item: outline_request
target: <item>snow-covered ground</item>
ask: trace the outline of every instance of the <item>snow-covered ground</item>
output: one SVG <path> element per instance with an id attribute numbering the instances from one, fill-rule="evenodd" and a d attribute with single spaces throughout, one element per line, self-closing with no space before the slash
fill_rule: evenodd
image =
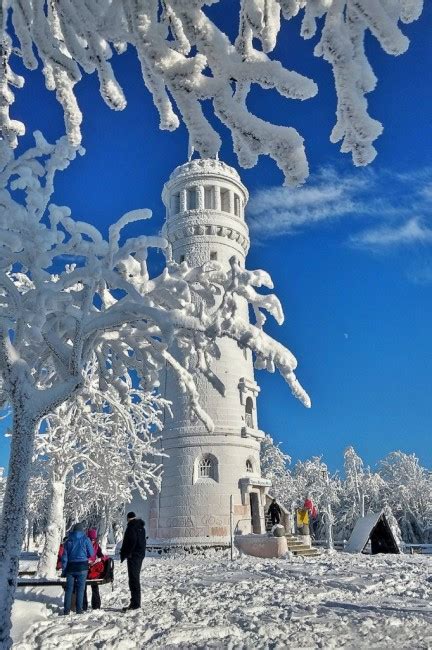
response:
<path id="1" fill-rule="evenodd" d="M 142 610 L 125 614 L 115 610 L 128 602 L 127 578 L 125 568 L 117 564 L 114 591 L 108 586 L 103 586 L 102 601 L 104 609 L 79 616 L 61 617 L 58 597 L 44 597 L 50 607 L 45 612 L 46 618 L 32 623 L 20 604 L 16 613 L 15 646 L 17 650 L 60 648 L 110 649 L 149 648 L 352 648 L 426 649 L 432 647 L 431 559 L 423 556 L 356 556 L 340 553 L 323 553 L 319 559 L 266 560 L 244 557 L 231 561 L 222 554 L 145 559 L 142 574 Z M 26 616 L 27 628 L 25 632 L 22 616 Z"/>

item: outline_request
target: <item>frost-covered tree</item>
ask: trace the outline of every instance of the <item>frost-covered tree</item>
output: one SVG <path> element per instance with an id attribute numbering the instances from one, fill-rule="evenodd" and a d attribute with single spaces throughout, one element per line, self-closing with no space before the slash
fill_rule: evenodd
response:
<path id="1" fill-rule="evenodd" d="M 137 52 L 144 83 L 150 92 L 160 117 L 160 129 L 174 130 L 180 125 L 180 115 L 189 131 L 191 145 L 204 157 L 214 156 L 220 148 L 221 139 L 203 112 L 202 102 L 211 100 L 215 116 L 230 130 L 240 165 L 252 167 L 260 154 L 269 154 L 282 170 L 288 183 L 296 184 L 305 180 L 308 171 L 302 138 L 294 128 L 271 124 L 254 115 L 246 105 L 252 85 L 275 90 L 287 99 L 306 100 L 317 93 L 316 83 L 297 72 L 286 69 L 270 55 L 277 43 L 282 21 L 296 18 L 303 39 L 316 38 L 313 54 L 326 60 L 332 68 L 337 93 L 336 124 L 331 134 L 331 142 L 341 142 L 341 150 L 352 154 L 355 165 L 365 165 L 375 158 L 374 140 L 382 133 L 382 125 L 368 114 L 366 95 L 375 88 L 377 81 L 365 52 L 365 34 L 370 32 L 387 54 L 399 55 L 406 51 L 410 42 L 400 29 L 400 24 L 415 21 L 422 13 L 423 0 L 242 0 L 231 2 L 233 11 L 239 10 L 238 30 L 232 41 L 210 18 L 206 5 L 214 4 L 217 0 L 62 0 L 44 2 L 34 0 L 10 0 L 0 8 L 2 55 L 0 90 L 3 108 L 0 114 L 0 129 L 5 139 L 14 147 L 25 125 L 9 116 L 9 108 L 14 100 L 13 87 L 21 87 L 25 80 L 13 71 L 15 55 L 21 57 L 26 69 L 33 70 L 41 63 L 47 88 L 54 91 L 63 108 L 69 140 L 74 147 L 80 144 L 82 117 L 75 94 L 75 86 L 84 74 L 97 72 L 102 98 L 115 111 L 126 107 L 126 98 L 111 63 L 114 52 L 121 54 L 131 45 Z"/>
<path id="2" fill-rule="evenodd" d="M 337 521 L 338 523 L 336 536 L 343 539 L 348 538 L 358 518 L 365 515 L 365 471 L 363 461 L 351 446 L 344 451 L 344 479 L 341 486 L 340 504 L 337 510 Z"/>
<path id="3" fill-rule="evenodd" d="M 35 463 L 36 467 L 44 466 L 44 472 L 47 477 L 46 486 L 46 515 L 43 536 L 44 542 L 38 565 L 38 574 L 43 577 L 51 577 L 55 575 L 57 553 L 64 530 L 64 497 L 68 475 L 80 461 L 81 457 L 85 460 L 89 447 L 93 442 L 93 433 L 85 417 L 85 402 L 78 394 L 71 404 L 67 403 L 60 406 L 42 422 L 42 431 L 35 437 Z"/>
<path id="4" fill-rule="evenodd" d="M 383 489 L 383 500 L 390 507 L 398 522 L 404 541 L 408 543 L 423 543 L 432 539 L 432 473 L 420 465 L 419 460 L 414 454 L 407 454 L 400 451 L 394 451 L 382 460 L 379 466 L 379 473 L 384 482 Z"/>
<path id="5" fill-rule="evenodd" d="M 26 500 L 25 521 L 25 530 L 24 547 L 28 550 L 36 547 L 39 549 L 40 544 L 43 539 L 43 532 L 45 529 L 47 517 L 48 498 L 50 493 L 49 482 L 49 478 L 46 473 L 45 468 L 41 463 L 37 462 L 32 467 L 32 474 L 29 481 L 28 495 Z"/>
<path id="6" fill-rule="evenodd" d="M 11 149 L 0 143 L 0 406 L 11 406 L 13 422 L 9 468 L 0 531 L 0 645 L 9 643 L 10 615 L 18 570 L 19 555 L 24 536 L 26 495 L 29 481 L 35 434 L 42 419 L 75 395 L 83 387 L 85 366 L 95 354 L 100 390 L 106 390 L 111 385 L 121 393 L 125 385 L 122 380 L 129 372 L 138 373 L 142 390 L 151 390 L 159 384 L 159 370 L 167 364 L 173 368 L 194 412 L 211 431 L 213 424 L 201 406 L 190 369 L 191 358 L 196 360 L 196 370 L 211 378 L 210 363 L 218 348 L 215 342 L 218 337 L 228 336 L 253 352 L 258 367 L 280 371 L 296 396 L 308 407 L 311 402 L 294 375 L 296 360 L 288 350 L 263 332 L 264 309 L 282 323 L 284 314 L 275 295 L 257 293 L 256 287 L 273 287 L 269 275 L 261 271 L 246 271 L 233 256 L 228 272 L 216 264 L 192 269 L 171 259 L 168 244 L 164 238 L 141 236 L 123 241 L 121 229 L 129 223 L 150 217 L 150 211 L 138 210 L 127 214 L 110 227 L 107 241 L 92 225 L 71 219 L 69 208 L 49 204 L 56 170 L 66 168 L 75 153 L 63 138 L 52 146 L 36 133 L 36 146 L 15 159 Z M 166 266 L 159 276 L 151 278 L 147 266 L 148 250 L 159 248 L 166 255 Z M 256 323 L 250 323 L 239 316 L 237 306 L 239 297 L 248 301 L 257 315 Z M 182 346 L 185 362 L 181 366 L 168 351 L 174 340 Z"/>
<path id="7" fill-rule="evenodd" d="M 73 495 L 75 514 L 79 506 L 81 520 L 92 510 L 99 510 L 103 524 L 101 533 L 104 538 L 113 515 L 120 506 L 131 499 L 133 489 L 137 489 L 144 498 L 160 485 L 160 465 L 156 459 L 160 454 L 155 435 L 161 427 L 160 413 L 166 402 L 152 393 L 134 388 L 130 378 L 126 377 L 127 385 L 123 388 L 121 397 L 111 384 L 103 393 L 99 387 L 96 364 L 91 362 L 86 371 L 85 385 L 80 392 L 43 420 L 41 432 L 36 436 L 35 453 L 38 465 L 45 465 L 45 474 L 49 477 L 47 510 L 44 531 L 45 544 L 39 560 L 38 574 L 45 577 L 55 576 L 57 554 L 64 528 L 65 493 L 67 486 Z"/>
<path id="8" fill-rule="evenodd" d="M 320 530 L 325 535 L 329 548 L 333 548 L 333 529 L 337 519 L 334 513 L 334 509 L 339 507 L 340 501 L 340 482 L 337 475 L 331 476 L 328 471 L 327 467 L 319 456 L 306 461 L 298 461 L 291 471 L 288 465 L 291 461 L 290 457 L 281 450 L 279 445 L 275 445 L 272 439 L 267 436 L 262 443 L 261 456 L 262 475 L 272 480 L 272 493 L 289 509 L 293 511 L 297 508 L 302 508 L 306 497 L 311 498 L 317 506 L 320 514 Z"/>
<path id="9" fill-rule="evenodd" d="M 320 523 L 319 532 L 321 529 L 324 533 L 328 548 L 333 549 L 333 530 L 336 519 L 333 511 L 339 502 L 340 482 L 337 475 L 331 475 L 328 470 L 327 465 L 323 462 L 321 457 L 313 457 L 309 460 L 303 461 L 298 461 L 295 466 L 293 472 L 293 476 L 296 488 L 297 502 L 299 506 L 302 506 L 306 497 L 311 498 L 318 508 Z"/>
<path id="10" fill-rule="evenodd" d="M 340 499 L 335 512 L 337 524 L 335 531 L 335 537 L 340 540 L 348 539 L 358 518 L 368 512 L 380 512 L 383 508 L 383 481 L 379 474 L 372 472 L 369 467 L 365 467 L 363 461 L 351 445 L 344 451 L 344 478 L 341 482 L 340 489 Z"/>
<path id="11" fill-rule="evenodd" d="M 272 481 L 272 486 L 271 490 L 272 496 L 276 497 L 283 505 L 289 509 L 293 509 L 296 498 L 296 487 L 292 476 L 289 470 L 289 466 L 291 459 L 289 455 L 284 453 L 278 444 L 275 444 L 273 440 L 270 436 L 266 436 L 261 443 L 260 454 L 261 470 L 263 477 Z"/>
<path id="12" fill-rule="evenodd" d="M 344 451 L 344 471 L 345 477 L 344 484 L 344 492 L 349 493 L 349 497 L 351 501 L 351 506 L 355 518 L 365 515 L 364 508 L 365 510 L 364 500 L 365 496 L 364 489 L 364 484 L 365 472 L 363 462 L 351 445 Z"/>
<path id="13" fill-rule="evenodd" d="M 126 503 L 130 503 L 135 491 L 144 499 L 160 487 L 162 466 L 160 462 L 163 453 L 160 448 L 159 439 L 156 435 L 162 428 L 162 408 L 168 408 L 166 401 L 152 394 L 131 390 L 126 418 L 116 405 L 110 405 L 110 411 L 106 426 L 102 427 L 100 443 L 92 454 L 93 463 L 88 466 L 86 473 L 74 478 L 75 490 L 90 485 L 94 492 L 95 509 L 98 515 L 98 527 L 102 545 L 105 547 L 111 527 L 122 511 Z"/>

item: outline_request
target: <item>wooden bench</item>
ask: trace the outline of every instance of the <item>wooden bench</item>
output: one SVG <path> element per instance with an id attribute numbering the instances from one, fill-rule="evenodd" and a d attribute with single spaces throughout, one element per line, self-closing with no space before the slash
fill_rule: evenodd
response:
<path id="1" fill-rule="evenodd" d="M 56 586 L 60 586 L 64 588 L 66 584 L 66 578 L 49 579 L 27 578 L 22 579 L 18 579 L 17 583 L 17 587 L 37 587 Z M 86 580 L 86 586 L 108 584 L 112 583 L 113 579 L 100 578 L 102 579 L 94 579 Z"/>

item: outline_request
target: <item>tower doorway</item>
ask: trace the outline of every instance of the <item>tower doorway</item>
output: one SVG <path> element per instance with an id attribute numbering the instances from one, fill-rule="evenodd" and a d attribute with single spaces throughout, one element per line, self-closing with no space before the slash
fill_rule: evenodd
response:
<path id="1" fill-rule="evenodd" d="M 250 495 L 251 524 L 252 532 L 257 534 L 261 533 L 261 520 L 260 516 L 259 495 L 255 492 L 251 492 Z"/>

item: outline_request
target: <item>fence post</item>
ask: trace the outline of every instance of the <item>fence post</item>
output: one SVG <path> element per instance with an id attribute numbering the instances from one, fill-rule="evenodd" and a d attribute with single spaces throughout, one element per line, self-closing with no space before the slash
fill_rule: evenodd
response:
<path id="1" fill-rule="evenodd" d="M 233 495 L 230 495 L 230 549 L 231 561 L 233 561 L 234 544 L 233 525 Z"/>

